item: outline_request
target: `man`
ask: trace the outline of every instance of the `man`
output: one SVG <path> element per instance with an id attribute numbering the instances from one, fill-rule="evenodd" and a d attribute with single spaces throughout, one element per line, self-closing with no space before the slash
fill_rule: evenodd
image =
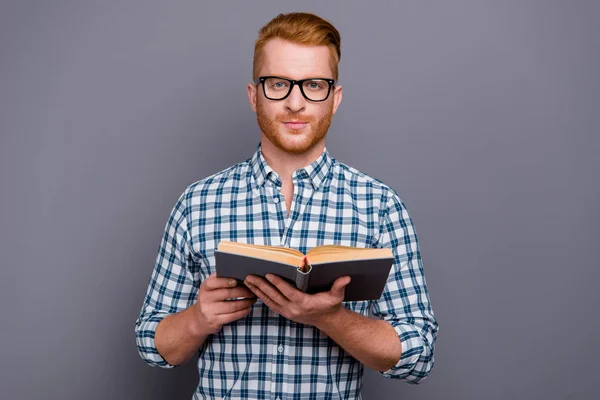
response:
<path id="1" fill-rule="evenodd" d="M 256 113 L 262 137 L 253 157 L 187 187 L 171 212 L 136 329 L 138 352 L 147 363 L 163 367 L 179 366 L 198 352 L 199 383 L 193 398 L 267 399 L 310 398 L 359 399 L 362 385 L 363 364 L 380 372 L 383 376 L 418 383 L 430 372 L 434 361 L 433 352 L 438 326 L 431 309 L 418 243 L 411 218 L 395 191 L 381 182 L 332 158 L 325 147 L 326 133 L 342 98 L 342 87 L 337 84 L 340 43 L 339 33 L 331 24 L 312 14 L 296 13 L 278 16 L 261 29 L 255 47 L 253 81 L 247 88 L 251 107 Z M 340 277 L 328 292 L 311 295 L 302 293 L 276 276 L 246 278 L 245 286 L 215 275 L 215 250 L 221 240 L 290 247 L 304 252 L 320 244 L 392 248 L 395 259 L 382 296 L 378 301 L 342 302 L 349 277 Z M 369 309 L 376 318 L 368 318 Z"/>

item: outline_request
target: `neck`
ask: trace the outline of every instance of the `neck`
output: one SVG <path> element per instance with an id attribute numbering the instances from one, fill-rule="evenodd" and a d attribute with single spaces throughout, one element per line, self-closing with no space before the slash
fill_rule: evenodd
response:
<path id="1" fill-rule="evenodd" d="M 313 162 L 323 153 L 325 146 L 325 138 L 324 138 L 304 153 L 292 153 L 286 152 L 276 147 L 267 139 L 265 135 L 261 133 L 261 151 L 267 163 L 280 177 L 284 181 L 291 180 L 293 172 L 298 169 L 307 166 Z"/>

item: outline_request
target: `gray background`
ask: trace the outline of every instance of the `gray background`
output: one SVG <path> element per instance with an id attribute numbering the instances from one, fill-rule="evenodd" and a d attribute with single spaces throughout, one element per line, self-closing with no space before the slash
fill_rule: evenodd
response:
<path id="1" fill-rule="evenodd" d="M 0 169 L 1 338 L 0 395 L 3 399 L 189 398 L 197 382 L 195 363 L 173 370 L 152 369 L 141 362 L 135 347 L 134 329 L 167 215 L 185 186 L 251 156 L 259 139 L 258 126 L 247 102 L 245 84 L 250 80 L 253 45 L 258 28 L 281 11 L 311 11 L 331 20 L 343 34 L 340 79 L 345 96 L 328 135 L 327 146 L 333 156 L 393 186 L 406 203 L 419 233 L 432 303 L 441 326 L 433 372 L 419 387 L 385 379 L 367 370 L 363 394 L 366 399 L 594 399 L 600 351 L 598 240 L 599 235 L 600 31 L 598 1 L 518 1 L 302 2 L 281 4 L 277 2 L 123 1 L 1 1 L 0 6 Z"/>

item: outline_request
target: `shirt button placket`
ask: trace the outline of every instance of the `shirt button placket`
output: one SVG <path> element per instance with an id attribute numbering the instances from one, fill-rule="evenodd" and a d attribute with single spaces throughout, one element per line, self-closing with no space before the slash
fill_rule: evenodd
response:
<path id="1" fill-rule="evenodd" d="M 277 356 L 281 356 L 284 350 L 284 348 L 283 344 L 278 344 L 276 348 L 275 347 L 276 355 Z M 276 397 L 276 400 L 280 400 L 280 397 Z M 280 360 L 277 362 L 279 363 L 282 361 Z"/>
<path id="2" fill-rule="evenodd" d="M 279 391 L 278 376 L 278 366 L 280 362 L 278 358 L 279 353 L 278 349 L 280 345 L 273 343 L 273 347 L 272 347 L 274 351 L 272 367 L 272 380 L 271 384 L 272 396 L 271 398 L 280 398 L 275 395 Z"/>

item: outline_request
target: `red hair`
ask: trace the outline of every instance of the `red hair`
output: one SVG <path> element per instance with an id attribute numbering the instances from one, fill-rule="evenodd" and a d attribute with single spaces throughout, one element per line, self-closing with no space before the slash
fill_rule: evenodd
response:
<path id="1" fill-rule="evenodd" d="M 297 44 L 315 46 L 326 45 L 329 49 L 331 57 L 331 65 L 334 79 L 338 80 L 338 66 L 341 56 L 341 38 L 337 29 L 329 22 L 313 14 L 307 13 L 289 13 L 287 14 L 280 14 L 260 29 L 258 38 L 255 43 L 253 67 L 253 80 L 258 79 L 258 72 L 260 68 L 264 46 L 269 40 L 277 38 L 282 39 Z"/>

